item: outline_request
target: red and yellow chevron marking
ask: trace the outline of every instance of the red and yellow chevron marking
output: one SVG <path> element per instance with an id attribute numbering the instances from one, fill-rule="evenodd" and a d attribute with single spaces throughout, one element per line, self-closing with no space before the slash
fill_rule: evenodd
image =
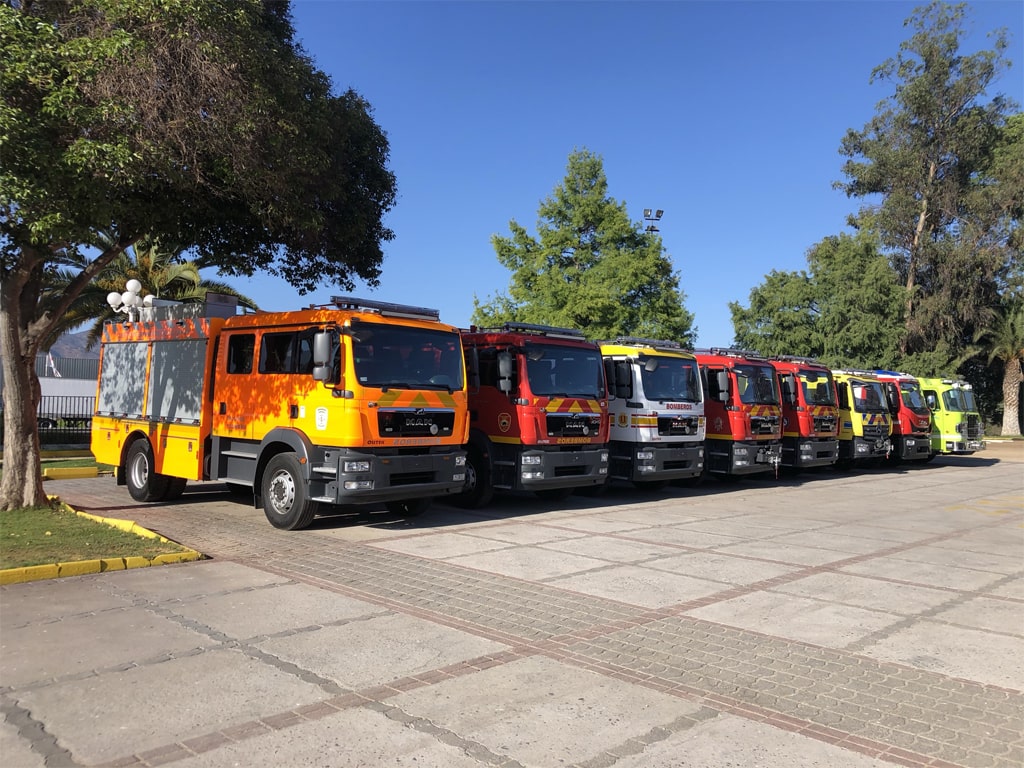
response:
<path id="1" fill-rule="evenodd" d="M 387 407 L 398 407 L 421 408 L 441 407 L 452 408 L 456 407 L 456 400 L 454 396 L 445 391 L 417 391 L 392 389 L 387 392 L 381 394 L 377 401 L 380 406 Z"/>
<path id="2" fill-rule="evenodd" d="M 767 417 L 780 415 L 780 411 L 778 406 L 770 405 L 751 405 L 748 412 L 750 416 L 759 417 Z"/>
<path id="3" fill-rule="evenodd" d="M 536 398 L 534 404 L 544 408 L 547 413 L 593 413 L 597 414 L 601 413 L 600 403 L 596 400 L 581 399 L 575 398 L 552 398 L 548 399 L 546 405 L 543 398 Z"/>
<path id="4" fill-rule="evenodd" d="M 809 411 L 812 417 L 821 417 L 835 415 L 836 408 L 828 406 L 810 406 Z"/>

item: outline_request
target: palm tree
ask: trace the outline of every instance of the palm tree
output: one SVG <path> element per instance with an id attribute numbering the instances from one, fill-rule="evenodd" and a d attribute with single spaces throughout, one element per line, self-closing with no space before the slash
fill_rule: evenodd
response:
<path id="1" fill-rule="evenodd" d="M 975 343 L 981 342 L 981 348 L 987 354 L 989 363 L 999 359 L 1004 365 L 1004 371 L 1002 387 L 1004 408 L 1001 436 L 1016 436 L 1021 434 L 1019 417 L 1021 384 L 1024 379 L 1021 368 L 1024 361 L 1024 299 L 1017 298 L 995 313 L 993 321 L 988 328 L 982 329 L 975 335 Z"/>
<path id="2" fill-rule="evenodd" d="M 254 311 L 259 309 L 254 301 L 224 283 L 203 278 L 196 262 L 181 260 L 186 249 L 178 244 L 166 244 L 156 239 L 144 237 L 108 265 L 77 298 L 43 345 L 46 350 L 64 333 L 92 321 L 87 338 L 87 348 L 92 348 L 100 339 L 104 323 L 117 316 L 106 300 L 110 292 L 124 292 L 127 280 L 138 279 L 145 291 L 159 298 L 191 303 L 205 302 L 207 293 L 218 293 L 236 297 L 240 306 Z M 66 267 L 59 268 L 47 281 L 47 293 L 59 297 L 64 286 L 80 273 L 86 262 L 85 257 L 69 257 L 65 259 Z M 110 233 L 98 233 L 96 247 L 106 247 L 114 239 Z"/>

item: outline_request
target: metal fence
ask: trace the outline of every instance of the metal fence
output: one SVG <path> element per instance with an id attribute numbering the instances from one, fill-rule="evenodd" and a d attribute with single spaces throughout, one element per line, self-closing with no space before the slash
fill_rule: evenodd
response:
<path id="1" fill-rule="evenodd" d="M 37 414 L 40 443 L 44 445 L 76 445 L 89 443 L 92 417 L 95 401 L 95 397 L 79 396 L 42 396 Z M 3 424 L 0 418 L 0 442 L 3 436 Z"/>

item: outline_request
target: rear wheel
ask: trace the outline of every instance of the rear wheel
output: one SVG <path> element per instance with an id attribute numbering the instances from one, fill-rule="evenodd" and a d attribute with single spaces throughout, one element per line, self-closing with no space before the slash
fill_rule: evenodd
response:
<path id="1" fill-rule="evenodd" d="M 152 449 L 148 440 L 143 437 L 133 442 L 127 453 L 125 463 L 125 478 L 129 493 L 134 500 L 144 502 L 158 501 L 164 498 L 168 488 L 169 478 L 154 471 L 154 461 Z"/>
<path id="2" fill-rule="evenodd" d="M 432 502 L 432 498 L 428 497 L 426 498 L 420 498 L 386 502 L 385 507 L 389 512 L 406 517 L 415 517 L 425 512 L 430 506 Z"/>
<path id="3" fill-rule="evenodd" d="M 276 528 L 287 530 L 298 530 L 306 527 L 314 520 L 318 504 L 310 499 L 299 461 L 295 454 L 286 452 L 276 455 L 270 459 L 263 474 L 262 487 L 263 508 L 268 521 Z"/>

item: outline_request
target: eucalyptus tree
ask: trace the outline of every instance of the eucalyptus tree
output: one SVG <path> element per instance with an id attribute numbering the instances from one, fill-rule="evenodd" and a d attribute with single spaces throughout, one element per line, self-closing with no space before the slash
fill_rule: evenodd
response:
<path id="1" fill-rule="evenodd" d="M 294 38 L 289 3 L 250 0 L 36 0 L 0 3 L 0 46 L 5 56 L 0 72 L 0 339 L 4 379 L 4 470 L 0 486 L 0 510 L 44 504 L 35 416 L 40 387 L 32 365 L 37 352 L 86 286 L 123 252 L 144 237 L 190 246 L 198 262 L 219 268 L 221 275 L 277 274 L 304 293 L 328 283 L 350 290 L 356 278 L 375 285 L 382 260 L 381 242 L 394 237 L 381 221 L 395 201 L 395 178 L 387 167 L 389 146 L 366 101 L 352 90 L 338 94 Z M 45 288 L 59 269 L 80 269 L 59 295 L 45 296 Z M 112 244 L 94 255 L 89 247 L 100 229 L 112 233 Z"/>
<path id="2" fill-rule="evenodd" d="M 475 297 L 472 321 L 479 326 L 492 326 L 509 320 L 584 329 L 592 339 L 629 335 L 674 340 L 690 346 L 694 341 L 693 315 L 684 308 L 684 294 L 660 236 L 629 219 L 625 204 L 610 198 L 602 157 L 583 149 L 570 153 L 565 180 L 539 206 L 536 238 L 513 219 L 510 223 L 511 237 L 494 235 L 491 240 L 499 262 L 512 272 L 508 292 L 497 294 L 484 303 Z"/>

